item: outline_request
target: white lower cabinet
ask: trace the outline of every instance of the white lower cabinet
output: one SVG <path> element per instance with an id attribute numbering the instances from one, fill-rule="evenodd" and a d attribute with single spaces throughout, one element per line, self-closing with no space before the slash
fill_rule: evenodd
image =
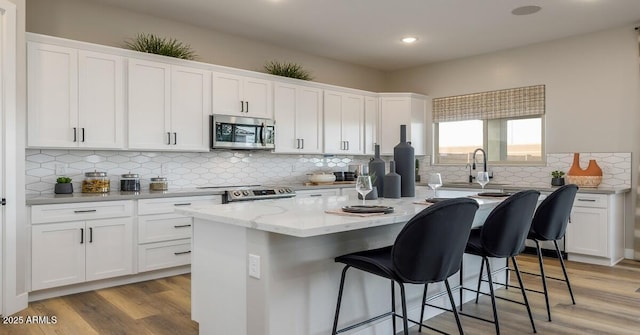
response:
<path id="1" fill-rule="evenodd" d="M 565 238 L 566 242 L 566 251 L 570 260 L 606 265 L 612 265 L 624 258 L 624 197 L 619 194 L 608 195 L 604 194 L 594 194 L 578 193 L 575 199 Z"/>
<path id="2" fill-rule="evenodd" d="M 32 290 L 36 290 L 131 274 L 133 273 L 133 220 L 130 216 L 125 218 L 117 218 L 43 224 L 32 226 Z"/>

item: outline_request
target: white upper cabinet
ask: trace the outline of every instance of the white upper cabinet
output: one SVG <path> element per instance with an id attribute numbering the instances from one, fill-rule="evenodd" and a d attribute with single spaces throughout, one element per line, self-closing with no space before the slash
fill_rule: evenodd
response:
<path id="1" fill-rule="evenodd" d="M 277 128 L 275 152 L 280 153 L 322 153 L 322 90 L 320 89 L 299 85 L 279 83 L 275 83 L 274 88 L 274 116 Z"/>
<path id="2" fill-rule="evenodd" d="M 122 57 L 105 53 L 85 51 L 56 45 L 34 42 L 28 42 L 28 147 L 121 149 L 124 145 L 123 135 L 124 131 L 124 61 Z"/>
<path id="3" fill-rule="evenodd" d="M 378 141 L 378 131 L 380 115 L 379 110 L 379 101 L 378 97 L 370 96 L 365 96 L 364 105 L 364 153 L 367 155 L 375 155 L 375 144 L 379 144 Z"/>
<path id="4" fill-rule="evenodd" d="M 211 108 L 211 83 L 210 71 L 171 65 L 164 63 L 130 58 L 129 63 L 129 148 L 143 150 L 209 151 L 209 133 L 208 118 Z"/>
<path id="5" fill-rule="evenodd" d="M 364 98 L 362 95 L 324 90 L 324 151 L 328 154 L 364 154 Z"/>
<path id="6" fill-rule="evenodd" d="M 265 118 L 273 119 L 272 81 L 223 73 L 217 73 L 213 72 L 212 89 L 213 99 L 212 106 L 213 114 L 218 114 L 239 116 Z"/>
<path id="7" fill-rule="evenodd" d="M 426 155 L 426 133 L 425 118 L 427 97 L 414 94 L 402 93 L 382 93 L 380 99 L 380 112 L 379 143 L 381 146 L 381 155 L 393 155 L 393 148 L 400 142 L 400 125 L 407 125 L 407 140 L 411 142 L 416 155 Z"/>

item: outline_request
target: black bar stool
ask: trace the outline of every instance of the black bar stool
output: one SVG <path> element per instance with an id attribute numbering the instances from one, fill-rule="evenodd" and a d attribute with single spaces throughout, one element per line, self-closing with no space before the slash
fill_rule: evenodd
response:
<path id="1" fill-rule="evenodd" d="M 573 304 L 575 305 L 575 300 L 562 256 L 557 241 L 564 237 L 572 208 L 578 188 L 578 185 L 571 184 L 560 187 L 544 199 L 537 209 L 533 218 L 531 228 L 526 238 L 535 241 L 540 270 L 540 274 L 526 272 L 525 273 L 542 277 L 543 291 L 529 290 L 535 292 L 544 294 L 547 311 L 548 320 L 551 321 L 551 316 L 546 278 L 562 281 L 566 282 L 571 298 Z M 564 275 L 564 279 L 545 276 L 543 261 L 540 245 L 540 241 L 553 241 Z"/>
<path id="2" fill-rule="evenodd" d="M 474 199 L 457 198 L 436 203 L 417 214 L 406 224 L 398 235 L 393 245 L 377 249 L 352 253 L 337 257 L 334 261 L 346 264 L 342 273 L 332 333 L 333 335 L 359 327 L 368 323 L 388 316 L 392 317 L 394 335 L 396 331 L 396 317 L 403 317 L 404 334 L 408 334 L 408 321 L 442 333 L 438 330 L 415 321 L 408 319 L 404 284 L 426 284 L 444 281 L 452 308 L 460 334 L 464 334 L 461 325 L 447 278 L 459 270 L 464 249 L 478 205 Z M 373 318 L 339 330 L 337 328 L 343 290 L 347 270 L 352 267 L 391 280 L 391 311 Z M 399 284 L 401 293 L 402 315 L 397 314 L 395 310 L 395 283 Z"/>
<path id="3" fill-rule="evenodd" d="M 533 332 L 536 333 L 536 329 L 515 256 L 521 253 L 524 249 L 524 243 L 531 226 L 532 218 L 540 193 L 534 190 L 526 190 L 514 194 L 495 207 L 488 216 L 483 226 L 472 230 L 464 252 L 482 257 L 478 286 L 476 290 L 463 287 L 463 272 L 461 267 L 460 276 L 460 310 L 462 310 L 463 290 L 476 292 L 476 304 L 478 300 L 478 294 L 487 294 L 479 291 L 485 265 L 487 273 L 493 312 L 493 320 L 486 319 L 465 313 L 460 314 L 495 324 L 496 334 L 500 334 L 498 317 L 495 298 L 498 298 L 525 305 L 531 322 Z M 489 259 L 490 258 L 511 258 L 519 283 L 523 298 L 522 302 L 495 296 L 492 275 L 496 272 L 508 270 L 507 266 L 492 273 Z"/>

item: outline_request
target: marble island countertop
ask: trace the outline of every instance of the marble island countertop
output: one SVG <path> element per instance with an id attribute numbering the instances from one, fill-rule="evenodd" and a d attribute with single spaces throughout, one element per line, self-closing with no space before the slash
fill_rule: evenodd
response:
<path id="1" fill-rule="evenodd" d="M 366 204 L 389 206 L 394 207 L 394 213 L 364 217 L 350 216 L 328 213 L 326 211 L 338 210 L 345 206 L 362 204 L 360 200 L 347 196 L 336 196 L 312 198 L 295 198 L 232 203 L 228 204 L 198 206 L 176 209 L 177 213 L 192 216 L 197 219 L 211 221 L 298 237 L 309 237 L 405 222 L 428 206 L 414 203 L 425 199 L 428 193 L 424 190 L 420 190 L 414 198 L 387 199 L 369 200 Z M 488 212 L 499 203 L 501 198 L 475 198 L 480 206 L 479 210 Z M 440 191 L 439 197 L 456 197 L 470 195 L 475 192 L 453 191 Z"/>

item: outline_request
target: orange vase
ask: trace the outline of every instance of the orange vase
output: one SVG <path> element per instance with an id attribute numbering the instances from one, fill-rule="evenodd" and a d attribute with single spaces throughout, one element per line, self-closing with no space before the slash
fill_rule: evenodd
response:
<path id="1" fill-rule="evenodd" d="M 588 168 L 584 169 L 580 168 L 579 153 L 574 153 L 573 163 L 567 174 L 567 179 L 570 184 L 575 184 L 581 187 L 597 187 L 601 182 L 603 173 L 601 169 L 595 160 L 589 160 Z"/>

